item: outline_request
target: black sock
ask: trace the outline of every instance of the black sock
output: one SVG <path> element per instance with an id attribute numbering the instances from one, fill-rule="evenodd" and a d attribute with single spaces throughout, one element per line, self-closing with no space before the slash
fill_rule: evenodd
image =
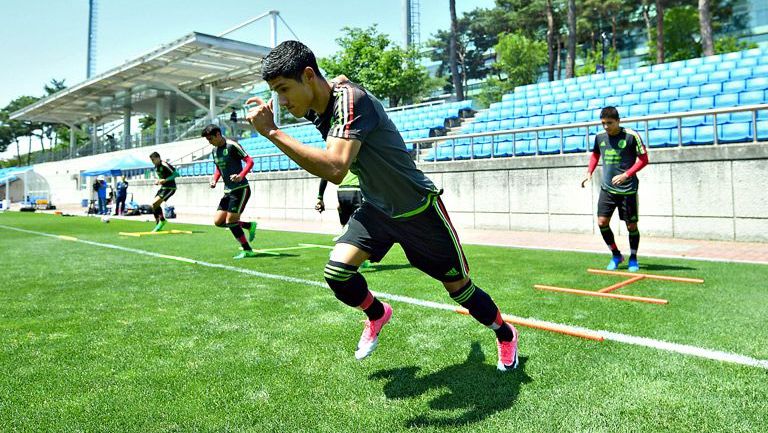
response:
<path id="1" fill-rule="evenodd" d="M 233 235 L 240 243 L 244 250 L 251 251 L 252 249 L 247 240 L 242 229 L 238 223 L 228 226 Z"/>
<path id="2" fill-rule="evenodd" d="M 157 224 L 161 221 L 165 220 L 162 209 L 159 205 L 158 207 L 154 208 L 153 211 L 154 216 L 155 218 Z"/>
<path id="3" fill-rule="evenodd" d="M 640 234 L 639 230 L 635 230 L 634 232 L 632 231 L 629 232 L 629 243 L 631 251 L 631 255 L 632 257 L 636 258 L 637 252 L 639 246 L 640 238 Z"/>
<path id="4" fill-rule="evenodd" d="M 451 298 L 469 311 L 470 315 L 483 325 L 493 329 L 499 341 L 512 341 L 514 337 L 513 333 L 509 325 L 503 322 L 499 309 L 489 295 L 481 289 L 475 285 L 470 280 L 467 284 L 456 292 L 451 294 Z"/>
<path id="5" fill-rule="evenodd" d="M 609 225 L 605 227 L 600 227 L 601 234 L 606 244 L 609 248 L 611 250 L 612 254 L 616 256 L 620 255 L 620 251 L 616 245 L 614 235 Z"/>
<path id="6" fill-rule="evenodd" d="M 384 306 L 369 290 L 366 281 L 362 275 L 357 271 L 357 267 L 343 263 L 334 261 L 329 261 L 324 270 L 324 276 L 329 286 L 332 290 L 336 298 L 345 304 L 352 307 L 361 309 L 367 316 L 369 320 L 379 320 L 384 314 Z"/>
<path id="7" fill-rule="evenodd" d="M 239 224 L 242 229 L 246 230 L 250 230 L 251 228 L 252 223 L 250 222 L 246 222 L 240 221 Z"/>

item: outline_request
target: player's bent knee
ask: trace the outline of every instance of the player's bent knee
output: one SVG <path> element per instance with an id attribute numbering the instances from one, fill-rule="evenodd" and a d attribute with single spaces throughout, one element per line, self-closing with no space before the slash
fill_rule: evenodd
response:
<path id="1" fill-rule="evenodd" d="M 334 293 L 335 297 L 347 305 L 355 307 L 361 304 L 365 299 L 368 293 L 367 284 L 365 280 L 357 271 L 358 267 L 340 262 L 329 260 L 324 269 L 324 276 L 327 283 Z"/>

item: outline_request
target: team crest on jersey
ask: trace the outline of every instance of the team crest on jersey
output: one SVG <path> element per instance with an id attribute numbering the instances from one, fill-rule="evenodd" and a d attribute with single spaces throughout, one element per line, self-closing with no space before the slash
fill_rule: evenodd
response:
<path id="1" fill-rule="evenodd" d="M 228 149 L 224 148 L 226 149 L 223 149 L 223 156 L 227 156 L 228 154 Z"/>
<path id="2" fill-rule="evenodd" d="M 620 149 L 624 149 L 626 146 L 626 140 L 623 139 L 618 142 L 618 146 Z"/>

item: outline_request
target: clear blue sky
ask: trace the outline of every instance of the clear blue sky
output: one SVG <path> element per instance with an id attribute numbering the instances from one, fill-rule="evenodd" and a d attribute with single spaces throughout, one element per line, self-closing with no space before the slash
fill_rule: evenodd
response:
<path id="1" fill-rule="evenodd" d="M 296 34 L 320 56 L 326 56 L 338 50 L 335 40 L 344 26 L 366 27 L 375 24 L 396 41 L 401 42 L 401 0 L 333 0 L 326 2 L 291 0 L 274 1 L 234 0 L 215 2 L 208 0 L 98 0 L 96 73 L 103 72 L 156 47 L 193 31 L 215 34 L 271 9 L 277 9 Z M 65 79 L 69 86 L 85 80 L 86 68 L 88 1 L 84 0 L 0 0 L 0 17 L 4 18 L 0 30 L 0 44 L 3 60 L 0 70 L 0 108 L 22 94 L 37 96 L 43 95 L 42 86 L 52 78 Z M 421 37 L 423 42 L 438 30 L 449 28 L 448 0 L 421 0 Z M 269 46 L 269 23 L 265 20 L 227 36 L 232 38 Z M 457 4 L 458 14 L 479 7 L 493 7 L 494 0 L 458 0 Z M 281 23 L 278 36 L 282 40 L 293 38 Z M 318 7 L 324 3 L 334 7 Z"/>

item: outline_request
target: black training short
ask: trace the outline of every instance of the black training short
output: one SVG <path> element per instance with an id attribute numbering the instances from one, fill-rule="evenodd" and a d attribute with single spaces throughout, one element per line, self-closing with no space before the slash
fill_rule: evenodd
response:
<path id="1" fill-rule="evenodd" d="M 469 267 L 457 234 L 439 197 L 434 197 L 427 209 L 416 215 L 405 219 L 392 219 L 366 202 L 352 215 L 337 243 L 351 244 L 369 253 L 371 262 L 379 262 L 395 243 L 400 243 L 409 261 L 413 266 L 440 281 L 445 282 L 458 281 L 469 275 Z"/>
<path id="2" fill-rule="evenodd" d="M 176 190 L 176 188 L 169 188 L 161 187 L 156 194 L 156 197 L 161 197 L 162 201 L 167 202 L 169 198 L 175 194 Z"/>
<path id="3" fill-rule="evenodd" d="M 614 194 L 601 189 L 598 202 L 597 215 L 604 217 L 611 217 L 615 209 L 618 208 L 620 219 L 629 223 L 634 223 L 639 221 L 639 213 L 638 194 L 636 193 L 626 195 L 620 194 Z"/>
<path id="4" fill-rule="evenodd" d="M 246 187 L 233 190 L 225 193 L 220 202 L 217 209 L 219 211 L 226 211 L 229 213 L 241 214 L 251 195 L 250 187 L 246 186 Z"/>
<path id="5" fill-rule="evenodd" d="M 348 222 L 351 216 L 362 204 L 362 198 L 360 190 L 345 190 L 341 189 L 337 191 L 338 203 L 338 212 L 341 225 L 346 225 Z"/>

